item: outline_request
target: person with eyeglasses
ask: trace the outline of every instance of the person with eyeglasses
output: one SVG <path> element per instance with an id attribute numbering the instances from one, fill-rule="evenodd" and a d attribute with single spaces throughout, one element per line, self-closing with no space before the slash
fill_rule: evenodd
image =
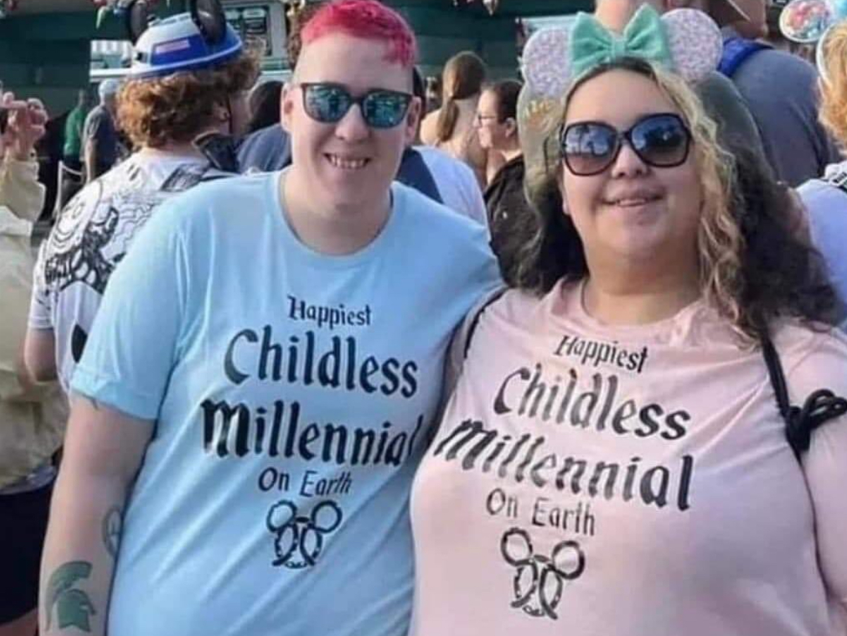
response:
<path id="1" fill-rule="evenodd" d="M 584 13 L 567 28 L 537 32 L 527 44 L 523 60 L 526 85 L 518 107 L 529 189 L 541 219 L 540 233 L 529 242 L 517 285 L 471 313 L 450 359 L 459 383 L 413 483 L 411 511 L 416 553 L 415 608 L 410 636 L 610 634 L 617 636 L 746 634 L 843 636 L 847 631 L 847 501 L 841 489 L 847 478 L 846 338 L 831 326 L 840 309 L 817 254 L 786 225 L 791 192 L 774 182 L 762 163 L 726 153 L 716 142 L 716 128 L 689 85 L 720 58 L 720 32 L 707 16 L 684 8 L 660 17 L 645 6 L 618 37 Z"/>
<path id="2" fill-rule="evenodd" d="M 505 80 L 485 87 L 479 101 L 476 117 L 477 134 L 482 148 L 490 153 L 499 153 L 505 162 L 494 175 L 484 192 L 484 197 L 492 239 L 491 244 L 499 263 L 504 280 L 509 283 L 514 280 L 522 256 L 519 252 L 522 245 L 534 231 L 536 220 L 524 194 L 525 165 L 520 145 L 517 117 L 517 106 L 522 84 L 514 80 Z"/>
<path id="3" fill-rule="evenodd" d="M 165 202 L 149 220 L 111 278 L 71 386 L 75 396 L 44 561 L 41 632 L 153 635 L 324 636 L 406 636 L 412 604 L 413 560 L 408 500 L 412 476 L 430 436 L 441 398 L 446 351 L 452 334 L 472 305 L 500 281 L 484 228 L 394 181 L 403 150 L 415 131 L 421 104 L 411 95 L 416 46 L 414 34 L 400 15 L 376 0 L 342 0 L 322 6 L 302 32 L 303 50 L 282 97 L 282 123 L 291 138 L 293 162 L 285 171 L 235 177 L 202 184 Z"/>

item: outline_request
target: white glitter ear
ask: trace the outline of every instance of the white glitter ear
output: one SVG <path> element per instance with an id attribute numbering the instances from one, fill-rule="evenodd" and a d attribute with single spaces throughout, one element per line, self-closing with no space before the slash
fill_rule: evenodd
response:
<path id="1" fill-rule="evenodd" d="M 718 67 L 723 53 L 723 38 L 719 27 L 707 14 L 699 10 L 682 8 L 670 11 L 663 15 L 662 19 L 669 44 L 675 72 L 687 81 L 696 83 Z"/>
<path id="2" fill-rule="evenodd" d="M 522 65 L 523 75 L 527 84 L 534 95 L 557 100 L 563 96 L 569 86 L 571 75 L 569 49 L 569 31 L 561 28 L 546 28 L 535 33 L 526 43 L 522 57 Z"/>
<path id="3" fill-rule="evenodd" d="M 561 110 L 560 106 L 570 86 L 571 76 L 569 42 L 570 30 L 561 28 L 547 28 L 536 32 L 526 43 L 522 57 L 522 71 L 525 82 L 518 103 L 518 118 L 519 134 L 528 171 L 545 169 L 547 158 L 545 147 L 551 135 L 560 122 Z"/>

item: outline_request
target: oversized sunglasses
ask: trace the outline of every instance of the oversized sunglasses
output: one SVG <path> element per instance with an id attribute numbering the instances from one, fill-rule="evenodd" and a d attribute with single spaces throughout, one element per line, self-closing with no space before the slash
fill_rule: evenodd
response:
<path id="1" fill-rule="evenodd" d="M 579 176 L 589 176 L 601 173 L 613 165 L 619 154 L 624 141 L 628 143 L 635 154 L 647 165 L 662 168 L 677 167 L 686 161 L 689 151 L 691 135 L 683 120 L 676 114 L 662 113 L 647 116 L 639 120 L 629 130 L 621 131 L 606 123 L 590 121 L 572 123 L 562 129 L 560 135 L 561 152 L 567 167 L 572 174 Z"/>
<path id="2" fill-rule="evenodd" d="M 347 88 L 342 85 L 331 83 L 301 83 L 304 109 L 308 116 L 321 123 L 336 123 L 343 119 L 353 105 L 357 104 L 360 108 L 363 119 L 369 127 L 377 129 L 388 129 L 400 125 L 404 120 L 409 109 L 413 96 L 406 93 L 382 89 L 371 90 L 358 97 L 354 97 Z"/>

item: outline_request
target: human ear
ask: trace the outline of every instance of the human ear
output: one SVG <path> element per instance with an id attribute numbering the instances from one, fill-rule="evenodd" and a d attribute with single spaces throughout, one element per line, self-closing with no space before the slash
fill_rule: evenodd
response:
<path id="1" fill-rule="evenodd" d="M 414 97 L 411 102 L 406 117 L 404 136 L 406 146 L 414 144 L 417 139 L 418 128 L 421 117 L 422 109 L 422 101 L 419 97 Z"/>
<path id="2" fill-rule="evenodd" d="M 293 116 L 294 104 L 294 94 L 296 88 L 292 87 L 290 83 L 286 83 L 283 87 L 280 103 L 280 124 L 285 131 L 290 134 L 292 125 L 291 124 Z"/>

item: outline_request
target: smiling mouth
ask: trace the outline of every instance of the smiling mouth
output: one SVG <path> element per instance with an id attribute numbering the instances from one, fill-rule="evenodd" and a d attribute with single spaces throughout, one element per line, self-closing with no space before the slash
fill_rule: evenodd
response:
<path id="1" fill-rule="evenodd" d="M 645 194 L 643 195 L 633 196 L 610 199 L 606 201 L 607 205 L 624 208 L 634 208 L 643 206 L 657 201 L 661 199 L 661 196 L 657 194 Z"/>
<path id="2" fill-rule="evenodd" d="M 370 159 L 356 159 L 344 158 L 331 154 L 324 155 L 332 166 L 341 170 L 354 171 L 363 169 L 370 161 Z"/>

